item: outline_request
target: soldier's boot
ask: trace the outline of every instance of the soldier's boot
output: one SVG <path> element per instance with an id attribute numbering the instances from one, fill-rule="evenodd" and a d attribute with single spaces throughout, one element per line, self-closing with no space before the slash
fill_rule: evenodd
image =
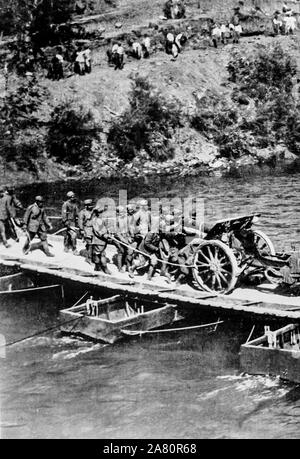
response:
<path id="1" fill-rule="evenodd" d="M 167 275 L 167 265 L 166 263 L 162 263 L 161 269 L 160 271 L 160 275 L 166 277 Z"/>
<path id="2" fill-rule="evenodd" d="M 72 247 L 72 251 L 75 256 L 78 256 L 79 254 L 79 252 L 77 250 L 77 241 L 76 237 L 72 237 L 71 242 Z"/>
<path id="3" fill-rule="evenodd" d="M 176 285 L 178 286 L 182 285 L 183 281 L 185 280 L 186 276 L 185 274 L 181 273 L 176 280 Z"/>
<path id="4" fill-rule="evenodd" d="M 64 238 L 64 252 L 67 253 L 69 252 L 69 238 L 67 233 L 66 231 Z"/>
<path id="5" fill-rule="evenodd" d="M 30 242 L 31 242 L 29 238 L 27 237 L 24 245 L 22 250 L 24 255 L 28 255 L 28 254 L 30 251 Z"/>
<path id="6" fill-rule="evenodd" d="M 48 257 L 54 257 L 55 255 L 50 252 L 48 242 L 46 241 L 42 241 L 41 245 L 41 249 L 45 254 Z"/>
<path id="7" fill-rule="evenodd" d="M 124 272 L 123 267 L 123 255 L 122 253 L 118 253 L 117 256 L 117 265 L 119 272 Z"/>
<path id="8" fill-rule="evenodd" d="M 167 265 L 168 264 L 164 263 L 163 264 L 160 271 L 160 275 L 166 278 L 166 280 L 169 284 L 171 281 L 171 276 L 168 270 Z"/>
<path id="9" fill-rule="evenodd" d="M 102 271 L 100 263 L 95 263 L 94 271 L 98 272 Z"/>
<path id="10" fill-rule="evenodd" d="M 127 255 L 126 258 L 125 262 L 127 271 L 130 273 L 130 270 L 132 265 L 133 257 L 129 255 Z"/>
<path id="11" fill-rule="evenodd" d="M 86 253 L 85 260 L 87 263 L 92 264 L 92 245 L 90 244 L 86 244 Z"/>
<path id="12" fill-rule="evenodd" d="M 150 266 L 148 271 L 147 278 L 149 281 L 152 280 L 155 270 L 155 267 L 154 266 Z"/>
<path id="13" fill-rule="evenodd" d="M 101 258 L 101 267 L 104 273 L 109 275 L 110 273 L 111 275 L 111 271 L 108 268 L 107 263 L 107 259 L 105 255 L 102 255 Z"/>

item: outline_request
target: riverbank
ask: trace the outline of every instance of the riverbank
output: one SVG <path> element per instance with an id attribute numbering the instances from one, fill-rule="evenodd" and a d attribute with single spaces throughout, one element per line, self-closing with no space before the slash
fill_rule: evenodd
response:
<path id="1" fill-rule="evenodd" d="M 42 169 L 38 168 L 38 175 L 32 171 L 10 169 L 6 167 L 5 172 L 1 174 L 1 181 L 4 185 L 9 184 L 13 185 L 17 188 L 22 188 L 34 183 L 35 185 L 48 183 L 52 184 L 64 181 L 69 182 L 73 181 L 77 182 L 101 179 L 123 181 L 132 180 L 144 183 L 167 180 L 172 182 L 178 180 L 191 179 L 199 177 L 198 179 L 227 177 L 231 178 L 251 177 L 278 176 L 282 174 L 291 174 L 300 173 L 300 158 L 291 158 L 284 160 L 274 155 L 262 162 L 256 158 L 246 158 L 244 163 L 233 161 L 224 162 L 220 161 L 216 162 L 214 167 L 207 164 L 197 164 L 196 160 L 193 166 L 189 165 L 184 167 L 183 163 L 171 161 L 166 164 L 156 163 L 150 162 L 138 167 L 128 166 L 122 169 L 115 169 L 113 164 L 107 163 L 100 166 L 91 171 L 85 171 L 78 168 L 68 166 L 64 166 L 50 160 L 46 160 Z"/>

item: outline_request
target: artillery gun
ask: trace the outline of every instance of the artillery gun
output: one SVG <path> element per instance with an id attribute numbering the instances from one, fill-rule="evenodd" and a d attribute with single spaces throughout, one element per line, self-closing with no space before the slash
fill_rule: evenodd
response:
<path id="1" fill-rule="evenodd" d="M 284 253 L 276 253 L 273 243 L 265 233 L 252 227 L 261 214 L 254 214 L 245 216 L 218 221 L 206 234 L 203 239 L 193 239 L 189 244 L 192 253 L 194 253 L 192 273 L 194 281 L 201 290 L 219 294 L 226 294 L 232 292 L 240 279 L 256 274 L 264 275 L 267 280 L 273 283 L 285 282 L 291 285 L 300 281 L 300 255 L 295 252 L 290 254 Z"/>

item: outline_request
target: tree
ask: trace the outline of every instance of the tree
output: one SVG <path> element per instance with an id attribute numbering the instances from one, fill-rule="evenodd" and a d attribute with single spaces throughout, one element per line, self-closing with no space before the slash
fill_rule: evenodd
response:
<path id="1" fill-rule="evenodd" d="M 168 100 L 156 89 L 152 86 L 147 78 L 136 75 L 133 78 L 133 83 L 129 98 L 129 108 L 113 123 L 108 135 L 108 141 L 114 148 L 120 158 L 127 162 L 131 161 L 141 150 L 145 150 L 148 154 L 150 158 L 159 161 L 163 161 L 173 156 L 173 150 L 171 139 L 175 128 L 180 125 L 180 106 L 178 101 Z"/>
<path id="2" fill-rule="evenodd" d="M 82 105 L 76 106 L 74 102 L 69 100 L 58 105 L 52 112 L 46 141 L 47 151 L 49 155 L 54 157 L 60 161 L 73 165 L 87 164 L 89 160 L 94 140 L 98 140 L 100 128 L 96 126 L 92 112 L 85 109 Z"/>
<path id="3" fill-rule="evenodd" d="M 29 79 L 23 80 L 13 89 L 9 91 L 0 103 L 0 153 L 2 160 L 8 163 L 13 163 L 20 167 L 24 167 L 37 172 L 37 167 L 36 160 L 42 155 L 44 150 L 43 131 L 39 117 L 37 113 L 41 103 L 45 98 L 46 94 L 46 90 L 38 84 L 34 77 Z"/>
<path id="4" fill-rule="evenodd" d="M 254 99 L 257 104 L 261 104 L 268 100 L 273 93 L 280 93 L 291 94 L 294 85 L 293 80 L 297 73 L 297 65 L 295 60 L 287 53 L 283 49 L 277 42 L 273 45 L 258 45 L 255 52 L 247 53 L 243 50 L 234 51 L 227 67 L 230 77 L 229 79 L 238 85 L 241 92 Z"/>
<path id="5" fill-rule="evenodd" d="M 241 49 L 234 51 L 228 64 L 229 80 L 234 84 L 231 95 L 232 106 L 225 98 L 212 96 L 201 100 L 197 111 L 191 121 L 192 126 L 206 136 L 212 138 L 214 142 L 219 148 L 220 156 L 233 159 L 250 154 L 255 154 L 255 150 L 268 148 L 272 150 L 279 143 L 284 144 L 299 155 L 300 135 L 300 113 L 293 94 L 294 84 L 294 78 L 297 73 L 297 66 L 295 60 L 276 43 L 272 45 L 259 45 L 254 53 Z M 246 105 L 248 110 L 243 110 Z"/>
<path id="6" fill-rule="evenodd" d="M 35 7 L 32 11 L 32 17 L 29 29 L 32 41 L 40 46 L 46 45 L 49 43 L 57 41 L 57 25 L 65 24 L 68 29 L 67 24 L 70 20 L 73 12 L 74 7 L 73 0 L 42 0 L 37 3 Z"/>

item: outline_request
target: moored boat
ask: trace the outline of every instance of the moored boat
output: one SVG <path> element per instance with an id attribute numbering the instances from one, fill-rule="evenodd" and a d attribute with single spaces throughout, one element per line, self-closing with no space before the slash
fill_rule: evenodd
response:
<path id="1" fill-rule="evenodd" d="M 115 295 L 115 296 L 97 301 L 92 299 L 87 300 L 85 303 L 60 311 L 61 329 L 63 333 L 74 335 L 78 335 L 95 340 L 112 344 L 128 335 L 127 332 L 141 332 L 149 330 L 153 330 L 173 323 L 181 318 L 177 313 L 176 306 L 167 304 L 160 307 L 157 304 L 150 309 L 148 304 L 146 311 L 142 301 L 135 299 L 129 299 L 121 295 Z"/>
<path id="2" fill-rule="evenodd" d="M 0 277 L 0 304 L 4 304 L 4 299 L 8 298 L 12 298 L 15 296 L 23 296 L 27 295 L 31 296 L 35 293 L 40 294 L 41 291 L 46 291 L 50 289 L 60 289 L 63 297 L 63 287 L 57 284 L 53 285 L 37 286 L 36 287 L 34 283 L 29 277 L 22 273 L 18 273 L 14 274 Z"/>
<path id="3" fill-rule="evenodd" d="M 272 332 L 269 327 L 265 327 L 265 331 L 264 335 L 246 343 L 241 346 L 240 355 L 240 359 L 241 369 L 248 374 L 263 375 L 278 376 L 282 379 L 297 383 L 300 383 L 300 326 L 296 324 L 291 324 Z"/>

